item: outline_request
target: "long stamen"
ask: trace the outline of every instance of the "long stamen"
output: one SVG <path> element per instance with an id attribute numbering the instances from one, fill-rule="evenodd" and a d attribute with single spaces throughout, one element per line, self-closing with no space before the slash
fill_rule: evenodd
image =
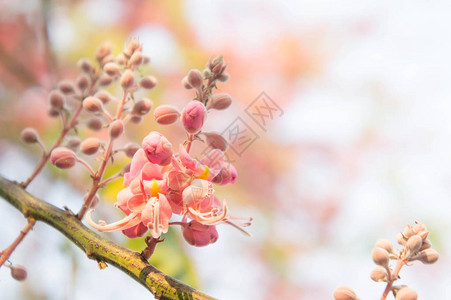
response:
<path id="1" fill-rule="evenodd" d="M 227 221 L 223 222 L 232 226 L 237 229 L 244 234 L 250 237 L 251 236 L 250 233 L 249 233 L 238 225 L 234 223 L 229 220 L 225 220 Z"/>
<path id="2" fill-rule="evenodd" d="M 107 232 L 123 230 L 130 228 L 140 223 L 141 222 L 140 218 L 135 217 L 139 214 L 135 212 L 134 212 L 122 219 L 116 222 L 108 224 L 105 223 L 105 221 L 100 220 L 98 224 L 94 222 L 91 218 L 91 214 L 94 212 L 94 208 L 86 214 L 86 218 L 89 225 L 99 230 Z"/>

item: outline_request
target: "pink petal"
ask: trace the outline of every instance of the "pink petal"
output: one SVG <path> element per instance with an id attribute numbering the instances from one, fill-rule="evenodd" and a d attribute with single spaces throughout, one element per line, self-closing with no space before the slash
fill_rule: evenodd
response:
<path id="1" fill-rule="evenodd" d="M 140 213 L 144 208 L 146 204 L 146 200 L 144 196 L 140 194 L 132 197 L 127 201 L 127 205 L 128 209 L 132 212 L 136 212 Z"/>
<path id="2" fill-rule="evenodd" d="M 139 224 L 130 228 L 123 230 L 123 234 L 130 238 L 134 238 L 141 237 L 147 232 L 148 228 L 141 223 L 139 223 Z"/>
<path id="3" fill-rule="evenodd" d="M 143 149 L 139 149 L 135 154 L 132 159 L 130 170 L 130 172 L 125 173 L 124 176 L 124 185 L 128 186 L 133 179 L 139 175 L 144 165 L 149 162 L 147 158 Z"/>

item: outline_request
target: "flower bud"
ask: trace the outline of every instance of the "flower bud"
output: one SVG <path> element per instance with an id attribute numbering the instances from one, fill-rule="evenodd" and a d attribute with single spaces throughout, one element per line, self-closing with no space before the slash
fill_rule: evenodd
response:
<path id="1" fill-rule="evenodd" d="M 127 56 L 130 57 L 132 56 L 134 52 L 140 48 L 139 40 L 137 38 L 133 37 L 134 38 L 131 38 L 124 49 L 123 53 Z"/>
<path id="2" fill-rule="evenodd" d="M 127 60 L 124 55 L 125 54 L 121 53 L 117 55 L 116 58 L 116 62 L 120 65 L 125 65 L 127 61 Z"/>
<path id="3" fill-rule="evenodd" d="M 161 165 L 166 165 L 170 163 L 173 154 L 172 150 L 172 146 L 170 142 L 161 134 L 157 132 L 153 131 L 148 134 L 143 140 L 142 147 L 149 161 Z"/>
<path id="4" fill-rule="evenodd" d="M 95 55 L 96 59 L 100 62 L 107 56 L 111 54 L 112 47 L 110 42 L 105 42 L 100 45 L 100 46 L 96 48 Z"/>
<path id="5" fill-rule="evenodd" d="M 195 134 L 199 132 L 202 128 L 206 117 L 206 109 L 204 105 L 199 101 L 193 100 L 186 105 L 182 112 L 182 120 L 184 127 L 187 132 L 191 134 Z"/>
<path id="6" fill-rule="evenodd" d="M 102 129 L 103 127 L 103 122 L 101 118 L 95 117 L 93 117 L 87 120 L 87 127 L 91 129 L 91 130 L 98 131 Z"/>
<path id="7" fill-rule="evenodd" d="M 432 244 L 430 240 L 429 239 L 425 239 L 427 240 L 424 240 L 421 247 L 419 251 L 422 251 L 428 249 L 432 247 Z"/>
<path id="8" fill-rule="evenodd" d="M 106 56 L 105 56 L 100 63 L 100 65 L 104 65 L 111 62 L 114 62 L 114 56 L 110 54 Z"/>
<path id="9" fill-rule="evenodd" d="M 110 76 L 106 74 L 102 74 L 99 79 L 99 85 L 102 86 L 107 86 L 111 84 L 113 80 L 114 79 Z"/>
<path id="10" fill-rule="evenodd" d="M 116 76 L 120 74 L 120 69 L 118 65 L 116 63 L 112 62 L 109 62 L 104 65 L 103 69 L 108 75 L 113 77 Z"/>
<path id="11" fill-rule="evenodd" d="M 22 141 L 28 144 L 30 144 L 38 142 L 39 138 L 38 132 L 33 128 L 31 127 L 27 127 L 23 129 L 21 133 L 21 137 Z"/>
<path id="12" fill-rule="evenodd" d="M 208 132 L 210 133 L 203 132 L 204 137 L 205 136 L 207 145 L 214 149 L 218 149 L 224 152 L 225 151 L 227 150 L 228 146 L 228 144 L 224 137 L 223 137 L 219 134 L 212 132 Z"/>
<path id="13" fill-rule="evenodd" d="M 384 281 L 386 282 L 388 278 L 388 274 L 386 269 L 385 268 L 380 266 L 377 266 L 371 271 L 370 276 L 373 281 L 380 282 Z"/>
<path id="14" fill-rule="evenodd" d="M 57 90 L 54 90 L 50 92 L 49 97 L 49 101 L 52 107 L 59 111 L 61 111 L 63 108 L 65 102 L 65 98 L 63 93 Z"/>
<path id="15" fill-rule="evenodd" d="M 395 300 L 417 300 L 418 295 L 416 291 L 412 289 L 407 287 L 403 287 L 397 292 Z"/>
<path id="16" fill-rule="evenodd" d="M 423 240 L 422 239 L 419 235 L 412 235 L 408 240 L 406 244 L 406 247 L 410 252 L 412 254 L 416 253 L 421 248 Z"/>
<path id="17" fill-rule="evenodd" d="M 413 227 L 412 225 L 412 230 L 414 233 L 415 234 L 421 234 L 419 233 L 423 232 L 427 231 L 427 229 L 425 225 L 421 223 L 416 223 Z"/>
<path id="18" fill-rule="evenodd" d="M 48 115 L 53 118 L 59 117 L 61 115 L 61 111 L 58 110 L 52 107 L 50 107 L 47 112 Z"/>
<path id="19" fill-rule="evenodd" d="M 130 123 L 131 122 L 135 124 L 140 124 L 142 121 L 142 117 L 137 115 L 133 115 L 130 119 Z"/>
<path id="20" fill-rule="evenodd" d="M 355 293 L 350 287 L 346 286 L 341 286 L 336 289 L 335 290 L 333 295 L 335 300 L 357 300 L 357 297 Z"/>
<path id="21" fill-rule="evenodd" d="M 100 143 L 98 139 L 96 138 L 91 137 L 86 139 L 81 143 L 80 147 L 80 151 L 85 154 L 87 155 L 91 155 L 96 153 L 98 150 L 100 146 Z"/>
<path id="22" fill-rule="evenodd" d="M 218 110 L 223 110 L 227 108 L 231 105 L 232 101 L 232 99 L 229 94 L 225 93 L 220 93 L 212 95 L 211 100 L 212 101 L 208 104 L 208 108 L 210 108 Z"/>
<path id="23" fill-rule="evenodd" d="M 143 55 L 143 59 L 142 64 L 145 65 L 150 63 L 150 57 L 146 55 Z"/>
<path id="24" fill-rule="evenodd" d="M 135 51 L 130 58 L 129 63 L 130 65 L 137 66 L 141 65 L 143 57 L 141 51 Z"/>
<path id="25" fill-rule="evenodd" d="M 103 104 L 107 104 L 108 102 L 112 100 L 112 97 L 110 93 L 106 91 L 98 91 L 95 95 L 96 98 L 100 99 Z"/>
<path id="26" fill-rule="evenodd" d="M 120 173 L 122 176 L 126 173 L 130 172 L 131 167 L 131 163 L 126 164 L 121 170 Z"/>
<path id="27" fill-rule="evenodd" d="M 147 76 L 143 78 L 142 78 L 139 84 L 140 84 L 140 86 L 146 89 L 153 89 L 157 84 L 157 79 L 153 76 Z"/>
<path id="28" fill-rule="evenodd" d="M 152 102 L 152 101 L 146 98 L 143 98 L 143 99 L 135 103 L 132 110 L 132 114 L 137 115 L 143 116 L 149 113 L 152 108 L 153 103 Z"/>
<path id="29" fill-rule="evenodd" d="M 229 163 L 221 169 L 219 173 L 212 180 L 213 183 L 220 185 L 232 184 L 235 183 L 237 176 L 237 171 L 235 167 L 230 163 Z"/>
<path id="30" fill-rule="evenodd" d="M 130 70 L 126 70 L 122 75 L 120 80 L 120 84 L 123 89 L 126 90 L 127 90 L 133 87 L 134 83 L 134 76 L 132 71 Z"/>
<path id="31" fill-rule="evenodd" d="M 202 75 L 200 71 L 196 69 L 191 69 L 193 70 L 190 70 L 187 76 L 188 84 L 194 88 L 199 89 L 201 88 L 203 83 L 203 79 Z"/>
<path id="32" fill-rule="evenodd" d="M 387 267 L 389 262 L 389 253 L 384 249 L 378 247 L 374 247 L 372 251 L 372 258 L 374 262 L 378 265 L 385 267 Z"/>
<path id="33" fill-rule="evenodd" d="M 89 74 L 90 73 L 94 70 L 94 68 L 92 64 L 88 59 L 84 58 L 83 58 L 79 60 L 77 64 L 78 68 L 84 72 Z"/>
<path id="34" fill-rule="evenodd" d="M 77 161 L 77 157 L 73 151 L 65 147 L 56 147 L 51 153 L 50 160 L 52 164 L 59 168 L 63 169 L 67 169 L 73 167 Z"/>
<path id="35" fill-rule="evenodd" d="M 135 143 L 129 143 L 124 146 L 124 152 L 128 157 L 132 158 L 136 152 L 140 149 L 140 145 Z"/>
<path id="36" fill-rule="evenodd" d="M 439 258 L 439 254 L 436 250 L 432 249 L 428 249 L 421 251 L 416 259 L 417 260 L 418 260 L 425 264 L 432 264 L 436 262 Z"/>
<path id="37" fill-rule="evenodd" d="M 415 234 L 414 230 L 413 232 L 413 227 L 409 225 L 407 225 L 404 229 L 403 233 L 404 237 L 408 239 L 409 238 Z"/>
<path id="38" fill-rule="evenodd" d="M 397 236 L 397 240 L 398 244 L 403 245 L 401 246 L 405 246 L 405 245 L 407 241 L 403 234 L 401 233 L 400 232 Z"/>
<path id="39" fill-rule="evenodd" d="M 217 78 L 219 81 L 224 82 L 228 81 L 230 77 L 230 75 L 228 73 L 224 72 L 220 74 Z"/>
<path id="40" fill-rule="evenodd" d="M 181 82 L 184 88 L 189 90 L 190 89 L 194 88 L 189 84 L 188 79 L 188 78 L 186 75 L 182 80 Z"/>
<path id="41" fill-rule="evenodd" d="M 62 93 L 66 95 L 73 94 L 75 91 L 75 87 L 72 81 L 68 80 L 63 80 L 58 83 L 58 88 Z"/>
<path id="42" fill-rule="evenodd" d="M 65 146 L 74 151 L 76 151 L 80 144 L 81 143 L 80 138 L 76 137 L 70 137 L 67 141 Z"/>
<path id="43" fill-rule="evenodd" d="M 82 74 L 77 77 L 76 82 L 77 87 L 79 88 L 81 92 L 83 92 L 89 87 L 90 81 L 89 77 L 86 74 Z"/>
<path id="44" fill-rule="evenodd" d="M 384 239 L 380 239 L 376 242 L 375 247 L 378 247 L 384 249 L 389 253 L 393 253 L 393 244 L 388 240 Z"/>
<path id="45" fill-rule="evenodd" d="M 175 107 L 170 105 L 159 105 L 154 111 L 154 117 L 157 122 L 158 123 L 162 125 L 168 125 L 173 123 L 176 122 L 180 115 L 180 114 L 179 110 Z"/>
<path id="46" fill-rule="evenodd" d="M 90 97 L 86 97 L 83 101 L 83 108 L 87 110 L 87 111 L 94 112 L 94 113 L 99 112 L 103 110 L 103 105 L 102 101 L 98 98 L 93 96 L 88 96 Z"/>
<path id="47" fill-rule="evenodd" d="M 111 122 L 109 126 L 109 133 L 110 137 L 114 139 L 119 137 L 123 133 L 124 129 L 124 126 L 122 121 L 120 120 L 116 120 L 112 122 Z"/>
<path id="48" fill-rule="evenodd" d="M 217 241 L 218 239 L 218 233 L 215 226 L 204 225 L 194 220 L 186 226 L 182 226 L 182 231 L 184 239 L 192 246 L 201 247 L 206 246 Z"/>
<path id="49" fill-rule="evenodd" d="M 27 272 L 25 267 L 21 265 L 13 265 L 11 266 L 10 267 L 11 275 L 14 279 L 18 281 L 22 281 L 26 279 L 27 277 Z"/>

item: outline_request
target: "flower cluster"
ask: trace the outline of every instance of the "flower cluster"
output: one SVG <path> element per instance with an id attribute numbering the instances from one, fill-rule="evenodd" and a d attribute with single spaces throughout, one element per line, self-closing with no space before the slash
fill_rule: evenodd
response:
<path id="1" fill-rule="evenodd" d="M 190 244 L 196 246 L 205 246 L 215 242 L 219 237 L 215 226 L 222 223 L 230 224 L 246 234 L 248 233 L 241 228 L 250 225 L 251 219 L 239 219 L 229 215 L 226 200 L 221 201 L 215 196 L 213 184 L 221 185 L 234 184 L 238 173 L 233 165 L 226 161 L 224 152 L 227 148 L 227 142 L 218 134 L 201 132 L 209 109 L 225 109 L 231 104 L 231 97 L 226 94 L 211 95 L 217 81 L 224 81 L 229 77 L 225 72 L 226 65 L 221 58 L 209 62 L 203 74 L 197 70 L 191 70 L 182 82 L 186 89 L 196 89 L 196 97 L 187 104 L 181 112 L 174 106 L 162 105 L 155 109 L 154 116 L 157 122 L 164 125 L 173 124 L 180 118 L 188 137 L 186 143 L 178 145 L 178 153 L 164 135 L 153 130 L 143 139 L 141 147 L 133 156 L 129 172 L 125 172 L 123 181 L 125 188 L 118 193 L 116 206 L 127 215 L 122 220 L 109 224 L 102 221 L 96 223 L 91 219 L 92 209 L 87 215 L 87 221 L 93 227 L 102 231 L 121 231 L 130 238 L 141 237 L 149 231 L 153 239 L 157 239 L 168 230 L 169 225 L 181 225 L 184 239 Z M 210 149 L 201 160 L 191 157 L 189 153 L 192 143 L 201 139 L 203 135 Z M 181 221 L 169 222 L 173 214 L 181 215 Z"/>
<path id="2" fill-rule="evenodd" d="M 385 239 L 381 239 L 377 241 L 372 251 L 372 259 L 377 266 L 371 271 L 370 275 L 371 279 L 377 282 L 386 282 L 386 286 L 381 299 L 385 299 L 391 291 L 397 300 L 416 300 L 418 296 L 416 291 L 404 285 L 397 286 L 393 285 L 395 281 L 399 279 L 399 273 L 402 267 L 409 262 L 416 261 L 420 261 L 425 264 L 433 264 L 438 260 L 439 256 L 438 252 L 431 248 L 431 241 L 427 239 L 429 232 L 424 224 L 416 223 L 412 226 L 406 226 L 403 232 L 398 234 L 398 243 L 405 248 L 395 251 L 391 242 Z M 354 300 L 358 299 L 354 291 L 350 287 L 343 286 L 335 289 L 334 296 L 336 300 Z M 395 260 L 397 265 L 392 269 L 389 264 L 390 260 Z"/>

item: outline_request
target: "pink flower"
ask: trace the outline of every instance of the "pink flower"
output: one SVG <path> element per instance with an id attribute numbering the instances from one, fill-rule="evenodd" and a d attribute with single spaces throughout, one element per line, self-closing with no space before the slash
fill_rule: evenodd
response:
<path id="1" fill-rule="evenodd" d="M 218 233 L 215 226 L 204 225 L 196 221 L 192 221 L 181 227 L 184 239 L 191 245 L 198 247 L 202 247 L 208 245 L 217 241 L 218 237 Z"/>
<path id="2" fill-rule="evenodd" d="M 191 134 L 195 134 L 199 132 L 202 128 L 206 117 L 206 108 L 201 102 L 196 100 L 192 100 L 192 101 L 188 103 L 185 107 L 182 112 L 182 122 L 184 126 L 186 131 Z"/>
<path id="3" fill-rule="evenodd" d="M 154 179 L 161 180 L 163 177 L 160 166 L 152 163 L 148 160 L 146 155 L 143 149 L 139 149 L 134 155 L 131 164 L 130 168 L 130 172 L 124 173 L 124 185 L 129 186 L 132 181 L 137 178 L 141 178 L 141 176 L 143 180 L 150 180 Z"/>
<path id="4" fill-rule="evenodd" d="M 148 134 L 143 140 L 142 145 L 143 150 L 146 155 L 148 160 L 152 163 L 154 163 L 162 166 L 167 165 L 171 162 L 171 158 L 173 153 L 172 150 L 172 146 L 170 142 L 161 134 L 157 132 L 153 131 Z"/>

